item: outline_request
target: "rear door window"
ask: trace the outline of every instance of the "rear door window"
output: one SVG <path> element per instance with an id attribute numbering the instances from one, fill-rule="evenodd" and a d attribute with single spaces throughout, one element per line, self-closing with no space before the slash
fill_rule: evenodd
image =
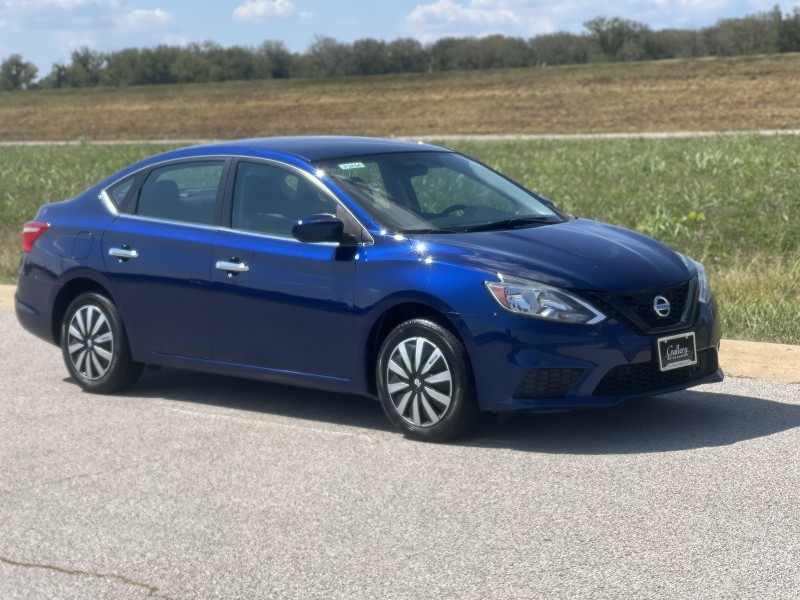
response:
<path id="1" fill-rule="evenodd" d="M 150 172 L 140 191 L 136 211 L 138 216 L 199 224 L 210 225 L 214 223 L 215 208 L 225 163 L 221 161 L 204 161 L 176 164 L 158 168 Z"/>

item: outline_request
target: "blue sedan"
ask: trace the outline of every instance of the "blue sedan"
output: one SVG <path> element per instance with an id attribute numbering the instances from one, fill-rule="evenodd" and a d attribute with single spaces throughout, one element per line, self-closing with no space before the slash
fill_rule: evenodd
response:
<path id="1" fill-rule="evenodd" d="M 71 200 L 44 205 L 25 227 L 15 309 L 20 323 L 32 333 L 61 347 L 66 367 L 76 382 L 88 392 L 113 393 L 134 385 L 146 364 L 183 368 L 377 397 L 393 426 L 413 439 L 440 441 L 467 433 L 482 412 L 552 410 L 614 405 L 626 399 L 664 393 L 722 380 L 716 306 L 702 265 L 641 234 L 573 216 L 479 162 L 441 147 L 391 140 L 343 137 L 299 137 L 232 141 L 167 152 L 128 167 Z"/>

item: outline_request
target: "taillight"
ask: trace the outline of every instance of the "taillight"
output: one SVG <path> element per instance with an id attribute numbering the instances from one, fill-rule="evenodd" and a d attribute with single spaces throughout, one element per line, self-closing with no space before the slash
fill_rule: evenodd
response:
<path id="1" fill-rule="evenodd" d="M 23 226 L 22 250 L 26 253 L 30 253 L 33 245 L 37 239 L 49 229 L 50 224 L 45 222 L 29 221 Z"/>

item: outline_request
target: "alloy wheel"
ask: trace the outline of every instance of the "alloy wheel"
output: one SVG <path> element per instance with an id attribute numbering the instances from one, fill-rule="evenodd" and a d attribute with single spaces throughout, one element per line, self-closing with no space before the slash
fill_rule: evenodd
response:
<path id="1" fill-rule="evenodd" d="M 395 410 L 400 417 L 414 426 L 423 428 L 435 425 L 442 419 L 450 407 L 453 396 L 453 376 L 449 365 L 441 349 L 430 340 L 424 337 L 412 337 L 401 341 L 392 351 L 386 369 L 386 390 Z"/>
<path id="2" fill-rule="evenodd" d="M 114 350 L 114 335 L 108 318 L 100 308 L 91 304 L 86 304 L 77 309 L 71 319 L 68 326 L 67 352 L 74 369 L 89 381 L 96 381 L 105 376 L 111 366 Z"/>

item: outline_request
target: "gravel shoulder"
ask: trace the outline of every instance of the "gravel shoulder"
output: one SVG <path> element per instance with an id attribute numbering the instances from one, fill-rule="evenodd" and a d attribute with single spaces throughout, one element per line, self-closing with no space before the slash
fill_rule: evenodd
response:
<path id="1" fill-rule="evenodd" d="M 727 376 L 760 379 L 765 379 L 790 383 L 800 383 L 800 346 L 730 340 L 723 340 L 720 351 L 720 359 L 723 370 Z M 14 311 L 14 294 L 15 286 L 9 285 L 0 285 L 0 311 Z"/>
<path id="2" fill-rule="evenodd" d="M 14 311 L 14 296 L 15 286 L 9 285 L 0 285 L 0 311 Z"/>

